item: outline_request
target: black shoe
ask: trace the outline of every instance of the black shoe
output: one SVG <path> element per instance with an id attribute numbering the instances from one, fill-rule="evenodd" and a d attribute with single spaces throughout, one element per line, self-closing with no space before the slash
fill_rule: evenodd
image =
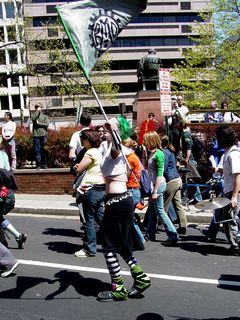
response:
<path id="1" fill-rule="evenodd" d="M 163 246 L 174 247 L 175 247 L 179 246 L 178 241 L 179 240 L 172 240 L 168 239 L 163 243 L 162 244 Z"/>
<path id="2" fill-rule="evenodd" d="M 181 235 L 185 235 L 186 233 L 186 228 L 184 227 L 180 227 L 177 229 L 177 233 Z"/>
<path id="3" fill-rule="evenodd" d="M 15 240 L 17 241 L 18 244 L 18 247 L 19 249 L 23 249 L 26 241 L 27 239 L 27 234 L 21 234 L 20 238 Z"/>
<path id="4" fill-rule="evenodd" d="M 205 238 L 206 241 L 210 242 L 214 242 L 215 243 L 216 242 L 216 238 L 212 236 L 211 237 L 208 233 L 208 230 L 202 229 L 204 230 L 200 230 L 200 231 Z"/>
<path id="5" fill-rule="evenodd" d="M 8 242 L 5 240 L 4 240 L 0 242 L 6 247 L 7 249 L 8 247 Z"/>
<path id="6" fill-rule="evenodd" d="M 235 256 L 240 256 L 240 248 L 238 246 L 234 246 L 232 244 L 228 250 L 227 248 L 228 255 Z"/>

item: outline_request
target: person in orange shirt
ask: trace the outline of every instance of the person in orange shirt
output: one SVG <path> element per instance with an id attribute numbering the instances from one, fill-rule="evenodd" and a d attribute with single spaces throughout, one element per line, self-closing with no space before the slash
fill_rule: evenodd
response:
<path id="1" fill-rule="evenodd" d="M 143 168 L 141 163 L 138 157 L 135 153 L 135 148 L 137 147 L 137 143 L 130 138 L 128 138 L 124 140 L 123 139 L 122 143 L 125 147 L 123 151 L 126 156 L 126 157 L 131 169 L 130 175 L 128 176 L 127 187 L 128 191 L 130 191 L 132 197 L 136 209 L 136 205 L 140 202 L 141 198 L 140 185 L 140 177 L 142 168 Z M 137 223 L 137 222 L 136 218 L 135 221 L 134 225 L 139 237 L 144 244 L 145 240 L 141 231 Z"/>

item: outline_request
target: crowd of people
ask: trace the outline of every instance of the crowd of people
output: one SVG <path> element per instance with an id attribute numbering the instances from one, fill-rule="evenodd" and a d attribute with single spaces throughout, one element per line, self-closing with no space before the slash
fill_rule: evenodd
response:
<path id="1" fill-rule="evenodd" d="M 100 292 L 98 296 L 98 301 L 117 301 L 137 297 L 150 287 L 152 281 L 144 272 L 140 264 L 132 253 L 137 250 L 144 250 L 145 241 L 155 241 L 157 226 L 162 224 L 166 233 L 166 240 L 162 245 L 169 246 L 177 246 L 182 237 L 187 233 L 187 222 L 185 210 L 181 200 L 182 180 L 179 171 L 179 161 L 191 173 L 190 178 L 200 178 L 193 152 L 194 140 L 188 125 L 188 108 L 184 105 L 182 96 L 171 99 L 174 106 L 172 115 L 169 119 L 170 132 L 168 137 L 158 124 L 151 112 L 146 121 L 139 137 L 133 132 L 124 116 L 118 116 L 111 119 L 103 125 L 94 126 L 91 121 L 91 117 L 87 112 L 83 112 L 80 118 L 80 126 L 78 131 L 73 134 L 69 146 L 69 158 L 72 162 L 71 172 L 75 175 L 74 186 L 76 193 L 76 202 L 79 208 L 80 218 L 85 235 L 82 248 L 73 255 L 79 258 L 90 258 L 96 256 L 98 243 L 102 245 L 102 250 L 111 279 L 112 290 Z M 239 223 L 240 187 L 240 151 L 237 145 L 238 141 L 235 131 L 227 126 L 221 126 L 216 131 L 216 139 L 218 150 L 222 150 L 222 157 L 219 152 L 208 155 L 212 168 L 212 172 L 223 171 L 224 187 L 222 196 L 230 200 L 230 204 L 219 211 L 224 219 L 223 223 L 227 239 L 230 245 L 229 254 L 240 255 Z M 14 235 L 19 248 L 23 248 L 27 238 L 26 234 L 18 232 L 6 218 L 1 214 L 0 242 L 0 263 L 2 267 L 2 277 L 7 276 L 18 266 L 18 262 L 7 249 L 7 243 L 3 233 L 7 231 Z M 146 170 L 152 186 L 151 192 L 145 200 L 149 205 L 144 220 L 140 225 L 136 218 L 135 208 L 145 204 L 141 192 L 141 173 Z M 44 143 L 44 139 L 48 121 L 41 114 L 41 106 L 36 106 L 36 110 L 33 120 L 36 126 L 42 126 L 35 140 L 38 151 Z M 126 290 L 117 254 L 120 254 L 129 267 L 133 280 L 133 285 L 130 290 Z M 207 240 L 215 241 L 219 226 L 214 219 L 204 235 Z M 44 167 L 46 163 L 44 156 L 38 160 L 38 165 Z M 3 157 L 0 161 L 2 166 L 9 158 Z M 8 165 L 2 168 L 9 172 L 12 165 Z M 4 136 L 11 137 L 6 127 Z M 12 168 L 14 168 L 14 151 L 13 153 Z"/>

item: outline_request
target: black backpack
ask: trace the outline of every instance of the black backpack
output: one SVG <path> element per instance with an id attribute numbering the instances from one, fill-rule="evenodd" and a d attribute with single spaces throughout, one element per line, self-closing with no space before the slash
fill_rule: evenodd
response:
<path id="1" fill-rule="evenodd" d="M 193 136 L 192 135 L 193 145 L 191 150 L 195 161 L 197 161 L 197 162 L 204 156 L 205 152 L 205 147 L 203 142 L 197 138 Z"/>

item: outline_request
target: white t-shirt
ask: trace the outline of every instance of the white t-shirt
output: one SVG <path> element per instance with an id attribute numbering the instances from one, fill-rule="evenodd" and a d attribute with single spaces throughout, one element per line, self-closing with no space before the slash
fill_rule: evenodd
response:
<path id="1" fill-rule="evenodd" d="M 223 165 L 224 185 L 224 193 L 230 192 L 233 191 L 235 182 L 235 174 L 236 174 L 240 173 L 240 152 L 238 148 L 234 145 L 225 152 L 223 160 Z"/>
<path id="2" fill-rule="evenodd" d="M 76 154 L 76 155 L 81 151 L 82 147 L 80 139 L 80 134 L 81 130 L 74 132 L 73 134 L 70 141 L 69 146 L 69 147 L 74 149 Z"/>
<path id="3" fill-rule="evenodd" d="M 7 121 L 9 122 L 4 123 L 2 127 L 2 134 L 3 138 L 12 138 L 14 136 L 16 129 L 16 123 L 12 121 Z"/>

